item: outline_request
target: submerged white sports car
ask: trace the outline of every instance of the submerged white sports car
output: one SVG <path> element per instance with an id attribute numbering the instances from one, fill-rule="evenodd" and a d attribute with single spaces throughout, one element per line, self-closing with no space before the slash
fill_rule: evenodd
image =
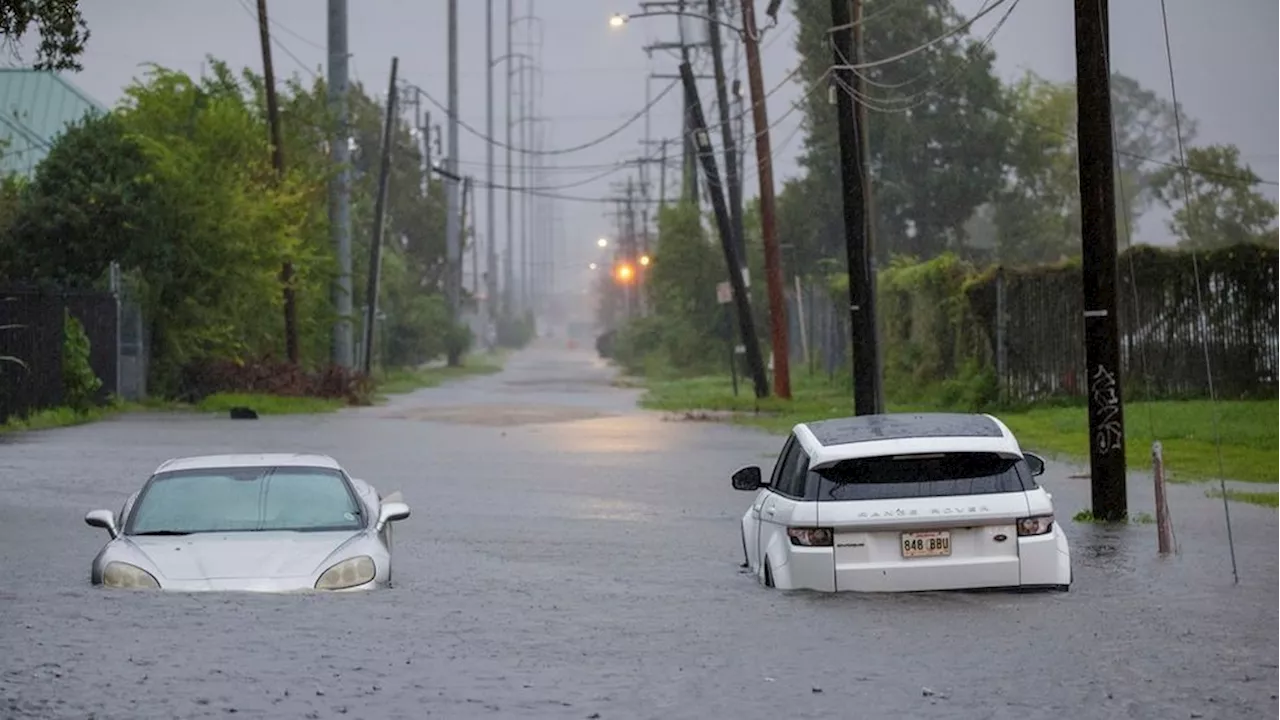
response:
<path id="1" fill-rule="evenodd" d="M 108 587 L 189 591 L 251 591 L 282 592 L 313 590 L 344 591 L 385 587 L 391 582 L 391 523 L 407 518 L 411 512 L 396 492 L 383 499 L 370 484 L 350 476 L 333 458 L 324 455 L 250 454 L 178 458 L 161 464 L 139 491 L 127 498 L 118 518 L 109 510 L 93 510 L 84 517 L 88 525 L 105 529 L 112 537 L 91 563 L 91 583 Z"/>
<path id="2" fill-rule="evenodd" d="M 741 522 L 745 566 L 768 587 L 822 591 L 911 591 L 1029 587 L 1068 590 L 1073 578 L 1067 538 L 1055 520 L 1051 495 L 1033 479 L 1044 471 L 1044 459 L 1022 451 L 1009 429 L 995 417 L 978 414 L 885 414 L 836 419 L 797 425 L 786 442 L 770 478 L 766 482 L 759 467 L 745 467 L 733 475 L 733 488 L 757 493 Z"/>

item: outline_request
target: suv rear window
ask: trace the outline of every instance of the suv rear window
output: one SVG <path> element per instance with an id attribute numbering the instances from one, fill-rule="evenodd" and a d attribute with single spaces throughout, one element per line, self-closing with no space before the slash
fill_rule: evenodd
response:
<path id="1" fill-rule="evenodd" d="M 1037 487 L 1025 460 L 1005 457 L 992 453 L 947 453 L 941 454 L 892 456 L 852 459 L 811 471 L 818 475 L 818 501 L 845 501 L 937 497 L 1016 492 L 1033 489 Z"/>

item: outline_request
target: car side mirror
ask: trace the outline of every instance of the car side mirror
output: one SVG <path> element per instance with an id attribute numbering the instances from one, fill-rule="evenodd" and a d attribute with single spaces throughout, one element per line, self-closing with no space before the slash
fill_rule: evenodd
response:
<path id="1" fill-rule="evenodd" d="M 1024 452 L 1023 456 L 1029 467 L 1033 477 L 1043 474 L 1045 470 L 1045 460 L 1038 455 L 1028 452 Z"/>
<path id="2" fill-rule="evenodd" d="M 114 513 L 109 510 L 100 510 L 91 511 L 85 515 L 85 523 L 90 526 L 104 529 L 108 531 L 112 539 L 118 538 L 119 532 L 116 525 Z"/>
<path id="3" fill-rule="evenodd" d="M 383 502 L 381 506 L 379 519 L 377 525 L 377 530 L 381 530 L 386 524 L 406 519 L 410 516 L 410 508 L 406 503 L 393 501 L 391 502 Z"/>
<path id="4" fill-rule="evenodd" d="M 761 469 L 756 466 L 749 466 L 741 469 L 734 473 L 732 477 L 732 485 L 734 489 L 746 491 L 753 491 L 758 489 L 763 486 L 762 475 Z"/>

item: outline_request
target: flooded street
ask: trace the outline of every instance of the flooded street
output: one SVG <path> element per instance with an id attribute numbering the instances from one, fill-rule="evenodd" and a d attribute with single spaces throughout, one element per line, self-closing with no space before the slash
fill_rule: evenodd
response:
<path id="1" fill-rule="evenodd" d="M 543 349 L 517 353 L 503 372 L 397 397 L 386 405 L 321 416 L 240 420 L 181 414 L 129 415 L 87 426 L 13 436 L 0 442 L 0 718 L 704 718 L 711 712 L 725 717 L 932 718 L 1274 718 L 1276 705 L 1277 514 L 1273 509 L 1232 505 L 1240 583 L 1233 586 L 1222 506 L 1197 486 L 1173 486 L 1169 495 L 1181 556 L 1158 559 L 1154 524 L 1110 529 L 1072 523 L 1069 516 L 1088 505 L 1088 480 L 1069 478 L 1080 470 L 1052 463 L 1044 479 L 1072 541 L 1076 575 L 1071 593 L 835 596 L 769 591 L 742 573 L 738 521 L 751 496 L 730 489 L 729 473 L 746 464 L 770 465 L 781 441 L 756 431 L 707 423 L 677 423 L 635 408 L 638 391 L 610 387 L 612 372 L 590 353 Z M 169 457 L 228 451 L 310 451 L 326 453 L 385 493 L 401 489 L 414 514 L 395 528 L 395 588 L 385 592 L 328 596 L 170 595 L 103 591 L 89 586 L 89 562 L 108 536 L 82 522 L 86 510 L 119 507 L 159 463 Z M 1130 483 L 1132 511 L 1151 510 L 1150 484 Z"/>

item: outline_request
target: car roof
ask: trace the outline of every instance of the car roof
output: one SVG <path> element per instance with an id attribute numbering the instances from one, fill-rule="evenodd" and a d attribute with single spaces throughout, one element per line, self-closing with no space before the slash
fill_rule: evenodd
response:
<path id="1" fill-rule="evenodd" d="M 1022 455 L 1017 441 L 1004 423 L 991 415 L 959 413 L 889 413 L 839 418 L 799 424 L 795 427 L 794 432 L 811 459 L 811 468 L 847 459 L 890 455 L 944 452 L 988 452 L 1010 455 Z"/>
<path id="2" fill-rule="evenodd" d="M 155 473 L 175 471 L 222 468 L 265 467 L 316 467 L 337 470 L 343 470 L 338 462 L 330 456 L 319 454 L 293 453 L 261 453 L 253 454 L 221 454 L 183 457 L 167 460 L 156 469 Z"/>

